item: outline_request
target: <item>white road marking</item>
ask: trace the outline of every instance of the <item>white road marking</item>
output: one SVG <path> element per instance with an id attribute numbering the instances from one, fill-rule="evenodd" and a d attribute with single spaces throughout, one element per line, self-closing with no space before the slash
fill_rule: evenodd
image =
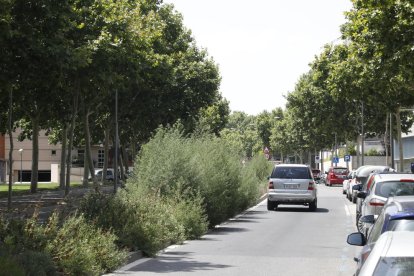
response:
<path id="1" fill-rule="evenodd" d="M 347 216 L 351 216 L 350 209 L 349 211 L 349 207 L 347 204 L 343 207 L 345 208 L 345 212 Z"/>

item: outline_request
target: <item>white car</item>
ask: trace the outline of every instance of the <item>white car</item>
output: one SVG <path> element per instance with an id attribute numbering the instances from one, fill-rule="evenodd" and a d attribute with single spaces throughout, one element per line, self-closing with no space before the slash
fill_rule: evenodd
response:
<path id="1" fill-rule="evenodd" d="M 395 196 L 407 196 L 409 195 L 414 196 L 414 174 L 386 173 L 379 173 L 373 175 L 372 183 L 366 191 L 362 191 L 358 193 L 358 197 L 363 199 L 361 206 L 361 217 L 368 215 L 379 215 L 388 198 Z M 372 225 L 358 222 L 357 226 L 359 231 L 367 236 L 368 236 L 368 230 Z"/>
<path id="2" fill-rule="evenodd" d="M 350 183 L 351 182 L 354 177 L 355 179 L 355 174 L 356 170 L 352 170 L 347 176 L 345 180 L 343 182 L 343 186 L 342 193 L 346 195 L 347 195 Z"/>
<path id="3" fill-rule="evenodd" d="M 376 243 L 372 251 L 363 265 L 358 276 L 387 275 L 397 275 L 404 276 L 413 275 L 414 271 L 414 232 L 404 231 L 389 231 L 382 234 Z"/>

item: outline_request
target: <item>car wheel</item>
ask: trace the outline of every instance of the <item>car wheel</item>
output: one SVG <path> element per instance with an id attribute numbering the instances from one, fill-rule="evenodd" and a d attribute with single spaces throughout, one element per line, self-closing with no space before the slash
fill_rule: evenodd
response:
<path id="1" fill-rule="evenodd" d="M 317 200 L 316 198 L 313 202 L 309 203 L 309 210 L 312 211 L 316 211 L 317 207 Z"/>
<path id="2" fill-rule="evenodd" d="M 277 203 L 269 200 L 267 200 L 267 208 L 269 211 L 273 211 L 276 207 L 277 209 Z"/>

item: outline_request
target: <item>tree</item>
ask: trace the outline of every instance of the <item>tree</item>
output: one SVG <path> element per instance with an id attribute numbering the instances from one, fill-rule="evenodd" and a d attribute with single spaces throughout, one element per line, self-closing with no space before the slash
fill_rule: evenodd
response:
<path id="1" fill-rule="evenodd" d="M 414 103 L 414 85 L 413 70 L 414 66 L 412 46 L 412 41 L 414 37 L 412 30 L 414 26 L 414 14 L 413 3 L 405 1 L 392 0 L 374 1 L 369 1 L 353 0 L 353 9 L 347 13 L 348 22 L 342 28 L 343 36 L 354 44 L 355 55 L 363 61 L 366 65 L 366 69 L 374 78 L 372 95 L 376 97 L 378 102 L 383 102 L 388 111 L 396 114 L 399 142 L 400 147 L 402 147 L 399 114 L 401 107 L 407 106 L 411 107 Z M 400 161 L 401 167 L 403 170 L 403 163 L 402 148 L 400 148 Z"/>

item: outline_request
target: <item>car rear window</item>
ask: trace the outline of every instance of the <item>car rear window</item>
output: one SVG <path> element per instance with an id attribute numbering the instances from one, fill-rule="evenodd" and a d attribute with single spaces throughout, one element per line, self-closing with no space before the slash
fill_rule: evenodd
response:
<path id="1" fill-rule="evenodd" d="M 386 275 L 390 275 L 409 276 L 413 275 L 414 267 L 414 257 L 409 256 L 411 257 L 381 257 L 378 262 L 374 272 L 373 275 L 377 275 L 379 276 Z"/>
<path id="2" fill-rule="evenodd" d="M 271 177 L 271 178 L 290 179 L 311 179 L 312 177 L 308 168 L 304 167 L 276 167 L 273 171 Z"/>
<path id="3" fill-rule="evenodd" d="M 390 221 L 388 227 L 389 231 L 414 231 L 414 220 L 412 219 L 395 219 Z"/>
<path id="4" fill-rule="evenodd" d="M 376 183 L 375 192 L 376 195 L 387 198 L 391 196 L 393 196 L 414 195 L 414 182 L 389 181 L 385 182 L 380 182 Z"/>
<path id="5" fill-rule="evenodd" d="M 348 172 L 349 171 L 345 168 L 334 168 L 333 171 L 334 174 L 347 174 Z"/>

